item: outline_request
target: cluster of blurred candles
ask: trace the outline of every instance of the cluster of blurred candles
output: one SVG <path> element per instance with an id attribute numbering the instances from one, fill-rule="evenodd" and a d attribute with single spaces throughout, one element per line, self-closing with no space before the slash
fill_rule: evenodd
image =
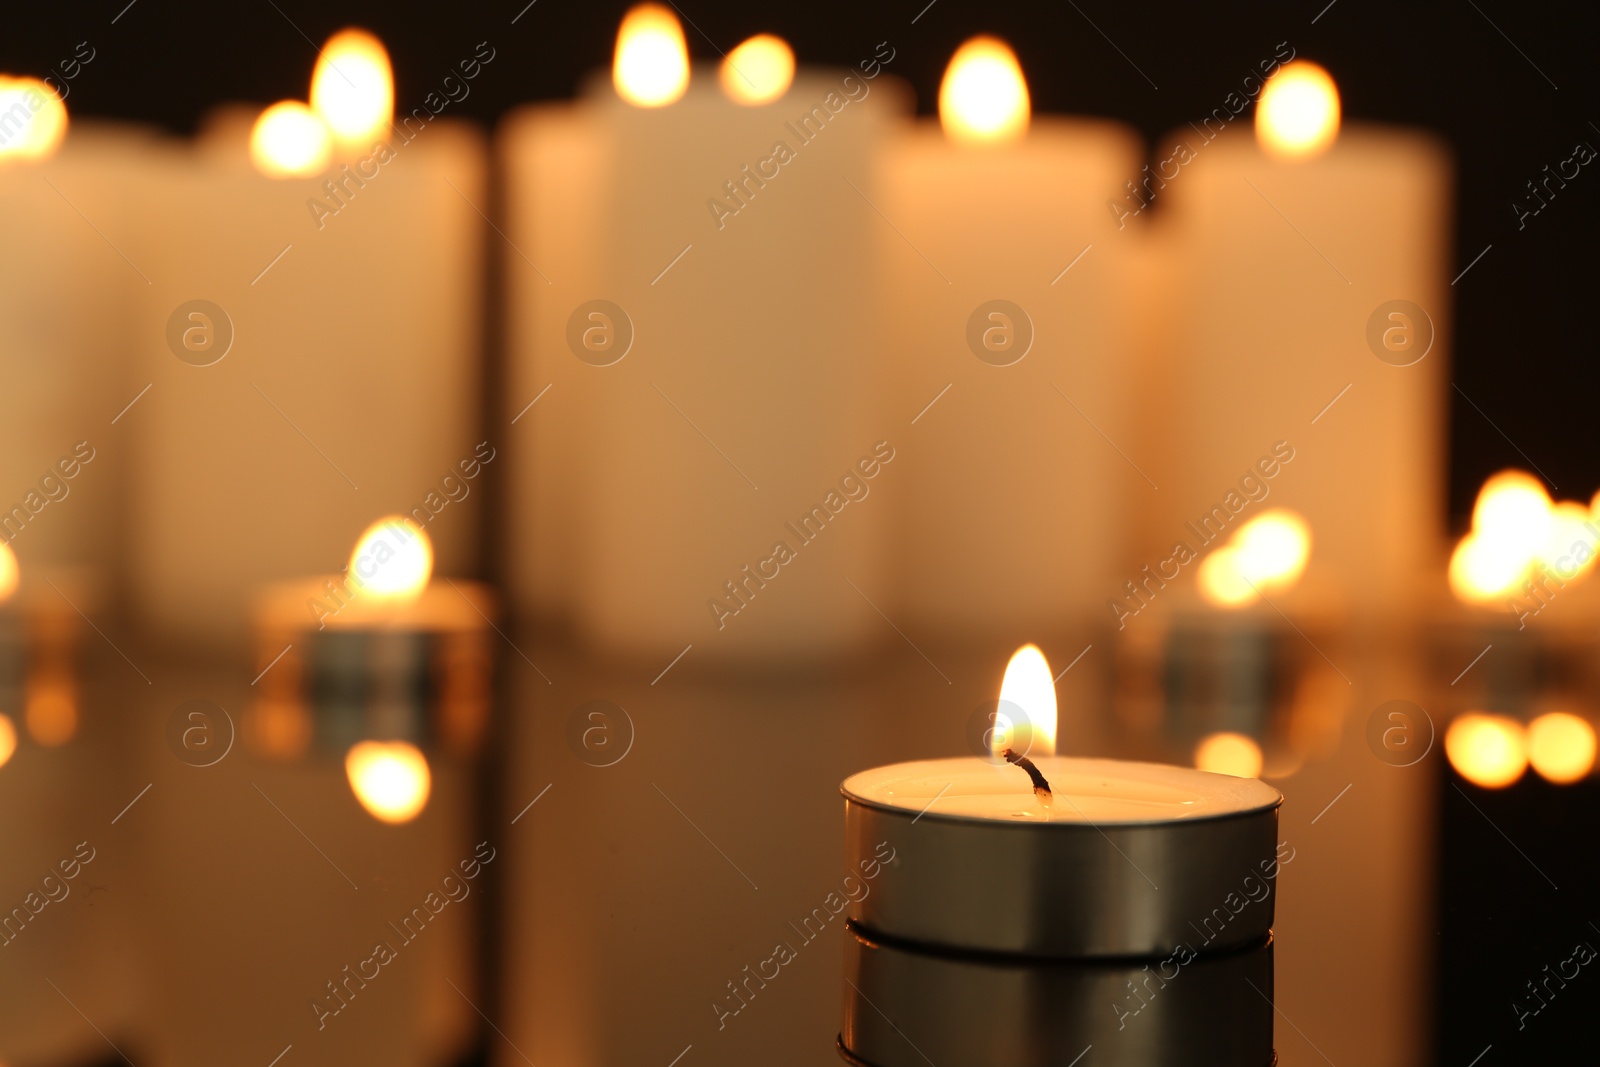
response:
<path id="1" fill-rule="evenodd" d="M 1492 476 L 1482 487 L 1473 510 L 1470 530 L 1456 544 L 1447 571 L 1451 590 L 1460 602 L 1499 612 L 1507 630 L 1513 620 L 1519 633 L 1530 627 L 1593 626 L 1592 596 L 1566 590 L 1582 583 L 1594 568 L 1600 545 L 1600 493 L 1587 505 L 1572 501 L 1553 501 L 1539 478 L 1515 469 Z M 1499 788 L 1518 782 L 1529 766 L 1549 782 L 1566 785 L 1591 775 L 1596 761 L 1596 732 L 1590 720 L 1567 709 L 1542 710 L 1526 722 L 1509 714 L 1473 711 L 1455 717 L 1445 736 L 1445 752 L 1456 771 L 1482 788 Z M 1534 618 L 1561 596 L 1561 607 L 1544 620 Z"/>
<path id="2" fill-rule="evenodd" d="M 1274 490 L 1282 501 L 1239 523 L 1203 559 L 1195 572 L 1199 599 L 1214 613 L 1259 609 L 1266 594 L 1293 592 L 1308 569 L 1315 528 L 1320 551 L 1327 549 L 1329 576 L 1358 614 L 1363 597 L 1375 595 L 1394 575 L 1409 575 L 1423 586 L 1415 561 L 1432 551 L 1427 496 L 1439 490 L 1437 399 L 1428 390 L 1438 383 L 1442 352 L 1405 384 L 1387 387 L 1394 398 L 1380 401 L 1406 414 L 1392 417 L 1382 408 L 1352 428 L 1334 428 L 1334 417 L 1314 432 L 1335 443 L 1324 452 L 1338 457 L 1291 487 L 1287 476 Z M 297 758 L 324 735 L 346 747 L 346 767 L 352 787 L 369 813 L 388 822 L 412 819 L 426 805 L 429 791 L 429 765 L 420 738 L 442 736 L 451 743 L 473 744 L 482 725 L 482 694 L 458 677 L 459 696 L 436 725 L 407 720 L 406 713 L 362 710 L 362 720 L 331 731 L 312 721 L 301 688 L 315 668 L 295 634 L 323 624 L 304 613 L 304 602 L 332 592 L 332 582 L 345 580 L 382 530 L 408 529 L 410 550 L 384 566 L 382 580 L 362 586 L 361 595 L 349 598 L 353 610 L 330 615 L 327 622 L 334 633 L 416 630 L 466 636 L 469 645 L 487 625 L 494 606 L 481 590 L 439 589 L 430 582 L 434 551 L 427 534 L 405 513 L 379 518 L 352 554 L 347 576 L 261 593 L 267 582 L 250 578 L 248 567 L 235 567 L 209 581 L 223 595 L 238 591 L 228 585 L 251 582 L 246 592 L 259 601 L 255 627 L 264 664 L 282 643 L 300 650 L 268 675 L 267 686 L 245 735 L 256 751 L 286 759 Z M 597 577 L 584 568 L 599 565 L 560 552 L 560 546 L 587 540 L 582 530 L 555 538 L 541 555 L 554 563 L 515 561 L 510 596 L 531 615 L 539 615 L 553 601 L 575 613 L 585 634 L 652 653 L 679 648 L 678 613 L 702 617 L 705 585 L 694 584 L 764 539 L 772 520 L 766 512 L 747 522 L 728 522 L 682 567 L 667 567 L 635 543 L 639 516 L 677 506 L 662 503 L 668 491 L 701 484 L 675 468 L 700 470 L 702 456 L 674 465 L 674 476 L 687 479 L 648 499 L 649 475 L 627 474 L 619 479 L 599 478 L 588 488 L 600 502 L 579 507 L 570 494 L 575 476 L 554 471 L 584 445 L 582 437 L 565 448 L 536 447 L 536 456 L 517 469 L 516 483 L 534 486 L 512 506 L 539 510 L 551 517 L 530 520 L 516 531 L 518 539 L 539 537 L 538 522 L 566 522 L 595 532 L 600 544 L 592 552 L 608 570 Z M 1044 496 L 1039 508 L 1062 508 L 1073 495 L 1094 499 L 1110 482 L 1102 474 L 1054 483 L 1047 495 L 1032 493 L 1027 464 L 1006 464 L 1016 470 L 986 469 L 986 477 L 967 487 L 973 513 L 985 513 L 977 499 L 1008 500 L 1016 509 L 1008 535 L 1037 550 L 1019 553 L 1067 568 L 1049 581 L 994 579 L 987 569 L 1004 565 L 988 550 L 986 528 L 963 532 L 942 523 L 947 491 L 945 484 L 912 489 L 913 506 L 924 510 L 906 520 L 910 529 L 943 529 L 940 537 L 911 541 L 906 554 L 929 571 L 938 570 L 952 583 L 969 580 L 984 589 L 992 580 L 999 594 L 957 607 L 919 602 L 906 592 L 905 601 L 937 623 L 971 615 L 970 621 L 982 623 L 985 611 L 1036 619 L 1054 614 L 1103 613 L 1108 576 L 1120 573 L 1127 546 L 1107 531 L 1109 523 L 1034 521 L 1025 502 L 1034 496 Z M 370 157 L 377 143 L 389 147 L 391 131 L 410 142 L 397 126 L 392 73 L 385 49 L 372 35 L 360 30 L 339 32 L 321 50 L 306 101 L 281 101 L 252 116 L 247 140 L 249 160 L 260 175 L 275 179 L 329 179 L 321 182 L 325 193 L 307 185 L 313 196 L 325 196 L 323 211 L 334 211 L 365 187 L 373 172 L 349 168 L 360 156 Z M 1365 134 L 1332 151 L 1341 123 L 1338 95 L 1331 78 L 1315 64 L 1297 60 L 1282 65 L 1259 86 L 1255 136 L 1247 164 L 1236 164 L 1253 190 L 1241 194 L 1248 206 L 1276 227 L 1273 217 L 1253 198 L 1267 196 L 1248 178 L 1259 155 L 1280 169 L 1270 173 L 1284 177 L 1284 168 L 1311 162 L 1326 153 L 1346 170 L 1331 170 L 1318 177 L 1308 166 L 1305 195 L 1315 202 L 1320 196 L 1338 221 L 1338 200 L 1364 205 L 1360 189 L 1345 190 L 1350 173 L 1392 192 L 1391 203 L 1402 218 L 1424 217 L 1445 169 L 1425 142 L 1408 134 Z M 1594 566 L 1591 511 L 1580 504 L 1552 503 L 1537 481 L 1510 473 L 1490 481 L 1475 510 L 1473 528 L 1452 557 L 1447 576 L 1458 598 L 1471 605 L 1500 605 L 1509 598 L 1545 598 L 1543 575 L 1556 574 L 1558 584 L 1571 584 Z M 1461 774 L 1484 786 L 1502 785 L 1515 780 L 1529 763 L 1550 781 L 1571 782 L 1591 772 L 1595 753 L 1594 729 L 1582 717 L 1556 710 L 1536 718 L 1526 729 L 1515 719 L 1485 712 L 1460 714 L 1449 728 L 1445 751 Z M 1031 135 L 1028 88 L 1011 49 L 993 38 L 978 38 L 964 45 L 950 62 L 938 101 L 944 137 L 962 149 L 1010 146 L 1019 149 Z M 667 8 L 645 4 L 626 16 L 615 51 L 614 95 L 642 112 L 669 108 L 688 92 L 691 72 L 682 28 Z M 1214 366 L 1205 380 L 1175 377 L 1167 384 L 1186 408 L 1170 413 L 1184 459 L 1194 464 L 1193 470 L 1226 469 L 1242 448 L 1256 449 L 1267 443 L 1243 436 L 1254 428 L 1238 429 L 1231 437 L 1215 424 L 1243 381 L 1265 381 L 1269 375 L 1247 363 L 1237 367 Z M 1360 291 L 1388 296 L 1420 296 L 1419 288 L 1437 292 L 1438 236 L 1421 223 L 1416 232 L 1375 221 L 1370 262 L 1358 262 L 1355 253 L 1338 251 L 1337 259 L 1350 271 L 1365 270 Z M 22 78 L 0 78 L 0 117 L 19 108 L 30 117 L 0 145 L 0 160 L 24 165 L 51 157 L 69 127 L 64 102 L 43 82 Z M 718 79 L 722 94 L 736 104 L 754 109 L 784 99 L 796 79 L 795 55 L 781 39 L 764 33 L 728 51 Z M 181 611 L 164 589 L 163 576 L 184 573 L 195 539 L 211 533 L 186 530 L 177 509 L 151 504 L 143 542 L 164 562 L 152 568 L 153 576 L 136 589 L 136 597 L 154 605 L 153 616 L 170 622 Z M 859 616 L 841 615 L 836 605 L 763 608 L 771 618 L 772 631 L 810 651 L 850 643 L 878 620 L 859 604 Z M 1207 316 L 1222 303 L 1214 291 L 1199 289 L 1187 295 L 1197 314 L 1181 328 L 1207 354 L 1249 348 L 1240 342 L 1260 329 L 1247 316 Z M 1258 740 L 1245 732 L 1216 731 L 1200 739 L 1192 760 L 1201 768 L 1254 776 L 1263 773 L 1263 755 Z M 1206 270 L 1180 255 L 1160 253 L 1143 259 L 1133 248 L 1097 250 L 1096 259 L 1119 265 L 1116 285 L 1132 287 L 1127 278 L 1178 269 L 1199 285 Z M 1058 136 L 1062 145 L 1089 145 L 1107 158 L 1106 174 L 1123 175 L 1122 133 L 1072 130 L 1070 134 L 1037 123 L 1031 144 L 1042 154 Z M 70 698 L 32 703 L 25 717 L 28 733 L 38 744 L 60 744 L 71 737 Z M 1279 293 L 1271 313 L 1297 325 L 1281 328 L 1286 345 L 1318 345 L 1327 331 L 1312 315 L 1299 325 L 1296 298 Z M 1104 243 L 1124 225 L 1115 205 L 1109 213 L 1102 198 L 1072 192 L 1077 201 L 1088 200 L 1081 217 L 1093 216 L 1099 229 L 1084 229 Z M 583 180 L 582 167 L 537 210 L 583 214 L 594 207 L 574 191 Z M 930 218 L 947 213 L 938 188 L 897 199 L 895 215 Z M 1159 528 L 1165 520 L 1147 520 L 1136 506 L 1132 542 L 1140 550 L 1165 551 Z M 569 398 L 571 416 L 566 426 L 595 415 L 594 441 L 603 438 L 609 416 L 579 396 Z M 1351 489 L 1364 479 L 1391 479 L 1371 492 L 1373 515 L 1349 515 Z M 848 383 L 858 369 L 846 355 L 816 354 L 820 389 L 826 390 L 837 361 Z M 1094 323 L 1053 323 L 1075 342 L 1092 347 L 1106 336 Z M 171 456 L 192 445 L 203 429 L 186 438 L 182 429 L 163 430 L 155 455 Z M 10 595 L 17 585 L 17 564 L 9 546 L 0 545 L 0 599 Z M 274 548 L 237 552 L 277 580 L 294 571 L 277 565 Z M 1309 404 L 1308 414 L 1335 392 L 1345 378 L 1309 384 L 1296 401 Z M 16 726 L 7 715 L 0 715 L 0 764 L 9 757 L 18 742 Z M 233 140 L 221 146 L 231 152 L 242 146 L 237 125 L 223 122 L 205 136 Z M 453 442 L 450 416 L 432 420 L 418 433 Z M 907 188 L 916 189 L 920 149 L 908 152 L 900 176 Z M 736 189 L 754 196 L 748 173 L 739 183 L 729 183 L 725 211 L 743 205 Z M 482 161 L 465 166 L 467 191 L 450 184 L 469 206 Z M 531 397 L 540 383 L 522 360 L 511 371 L 516 385 L 528 384 Z M 429 378 L 402 402 L 422 406 L 435 400 Z M 1406 175 L 1421 175 L 1413 184 L 1395 180 L 1383 170 L 1392 154 Z M 1122 216 L 1135 206 L 1142 194 L 1154 195 L 1148 175 L 1143 186 L 1126 183 L 1135 199 L 1127 201 Z M 944 379 L 908 374 L 930 397 Z M 429 94 L 439 106 L 413 112 L 425 124 L 446 105 L 445 97 Z M 1131 472 L 1115 466 L 1123 461 L 1108 451 L 1104 463 L 1137 486 Z M 1216 207 L 1205 217 L 1218 227 L 1228 225 L 1227 210 Z M 898 305 L 901 318 L 916 323 L 915 300 Z M 408 360 L 433 358 L 404 352 L 385 355 L 399 366 Z M 471 79 L 482 57 L 461 62 L 462 77 Z M 568 569 L 576 576 L 555 579 L 537 567 Z M 570 590 L 588 578 L 599 582 L 575 598 Z M 1108 366 L 1117 363 L 1116 352 L 1099 353 L 1097 362 Z M 1206 492 L 1210 475 L 1191 478 L 1198 493 Z M 917 348 L 914 324 L 899 347 Z M 1589 546 L 1566 570 L 1575 542 Z M 1002 181 L 995 195 L 1003 200 L 1017 190 Z M 547 314 L 559 335 L 565 313 Z M 778 370 L 759 380 L 785 386 Z M 1357 328 L 1370 310 L 1365 305 L 1354 312 Z M 692 297 L 685 315 L 701 307 L 702 296 Z M 1073 603 L 1063 606 L 1063 586 L 1071 586 Z M 988 239 L 979 226 L 972 238 L 979 245 Z M 1207 149 L 1220 169 L 1222 149 Z M 468 648 L 463 661 L 487 658 Z M 660 244 L 653 236 L 647 255 L 656 256 Z M 460 362 L 453 356 L 436 360 L 440 366 Z M 283 353 L 286 362 L 314 360 Z M 1205 190 L 1178 191 L 1198 199 Z M 857 448 L 855 439 L 843 440 L 842 448 Z M 1093 382 L 1078 382 L 1087 391 L 1099 388 Z M 627 590 L 625 599 L 610 594 L 612 589 Z M 525 303 L 534 306 L 538 283 Z M 1375 388 L 1360 378 L 1369 398 Z M 692 508 L 694 493 L 680 493 Z M 1091 289 L 1091 293 L 1111 294 L 1111 288 Z M 1015 274 L 998 280 L 1016 285 Z M 416 463 L 395 484 L 415 473 Z M 1004 289 L 993 278 L 985 287 Z M 1138 584 L 1151 593 L 1148 577 Z M 341 515 L 355 505 L 340 503 Z M 1203 178 L 1184 179 L 1198 187 Z M 1025 157 L 1008 157 L 1009 166 Z"/>

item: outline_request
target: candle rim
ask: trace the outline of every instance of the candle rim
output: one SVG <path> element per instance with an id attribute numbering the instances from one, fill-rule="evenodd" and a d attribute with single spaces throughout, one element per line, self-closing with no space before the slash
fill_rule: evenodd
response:
<path id="1" fill-rule="evenodd" d="M 1240 794 L 1258 793 L 1259 802 L 1226 810 L 1171 818 L 1092 820 L 1085 818 L 1047 821 L 1000 819 L 992 816 L 934 811 L 932 803 L 922 811 L 864 795 L 851 789 L 851 783 L 865 775 L 905 768 L 943 764 L 966 759 L 962 757 L 902 761 L 858 771 L 841 781 L 839 791 L 846 801 L 887 813 L 932 819 L 953 823 L 1038 830 L 1042 828 L 1110 828 L 1164 827 L 1255 816 L 1281 808 L 1285 799 L 1281 791 L 1259 779 L 1242 778 L 1170 764 L 1107 758 L 1057 755 L 1041 757 L 1041 761 L 1061 761 L 1073 764 L 1112 764 L 1162 773 L 1179 772 L 1188 781 L 1204 784 L 1217 780 L 1234 783 Z M 969 758 L 978 765 L 990 766 L 985 760 L 975 756 Z M 1058 789 L 1058 796 L 1071 796 L 1065 789 Z"/>

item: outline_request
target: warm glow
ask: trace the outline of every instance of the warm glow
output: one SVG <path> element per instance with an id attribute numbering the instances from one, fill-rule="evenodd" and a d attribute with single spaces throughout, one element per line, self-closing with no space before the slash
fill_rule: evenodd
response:
<path id="1" fill-rule="evenodd" d="M 1523 727 L 1518 721 L 1503 716 L 1471 713 L 1459 717 L 1452 722 L 1445 736 L 1445 750 L 1451 766 L 1463 777 L 1482 788 L 1500 788 L 1515 782 L 1524 774 L 1528 761 Z"/>
<path id="2" fill-rule="evenodd" d="M 355 795 L 365 809 L 380 821 L 397 824 L 409 821 L 421 812 L 430 798 L 431 774 L 425 757 L 414 745 L 401 741 L 363 741 L 352 746 L 346 757 L 347 776 Z"/>
<path id="3" fill-rule="evenodd" d="M 14 593 L 18 585 L 20 576 L 18 562 L 13 549 L 5 542 L 0 542 L 0 602 L 5 601 Z"/>
<path id="4" fill-rule="evenodd" d="M 310 94 L 311 109 L 327 124 L 337 142 L 352 148 L 367 150 L 388 131 L 393 119 L 393 79 L 389 57 L 382 43 L 370 33 L 357 29 L 347 29 L 336 34 L 325 44 L 314 71 Z"/>
<path id="5" fill-rule="evenodd" d="M 1595 539 L 1581 526 L 1586 517 L 1581 506 L 1556 508 L 1540 482 L 1525 472 L 1510 470 L 1498 473 L 1486 481 L 1475 503 L 1471 531 L 1458 545 L 1449 564 L 1450 587 L 1461 600 L 1472 603 L 1488 603 L 1520 593 L 1523 582 L 1533 564 L 1551 549 L 1576 518 L 1577 530 L 1573 538 L 1592 545 Z M 1571 552 L 1571 540 L 1553 556 L 1556 561 Z"/>
<path id="6" fill-rule="evenodd" d="M 45 82 L 32 77 L 15 78 L 0 76 L 0 162 L 8 159 L 39 160 L 51 156 L 64 138 L 68 123 L 67 110 L 61 97 Z"/>
<path id="7" fill-rule="evenodd" d="M 1196 767 L 1201 770 L 1244 778 L 1255 778 L 1261 774 L 1263 763 L 1263 754 L 1258 744 L 1251 738 L 1242 734 L 1230 732 L 1219 732 L 1206 736 L 1196 748 L 1194 758 Z"/>
<path id="8" fill-rule="evenodd" d="M 11 719 L 6 714 L 0 714 L 0 767 L 8 762 L 17 747 L 17 735 L 15 727 Z"/>
<path id="9" fill-rule="evenodd" d="M 1516 470 L 1507 470 L 1492 476 L 1481 489 L 1473 511 L 1472 526 L 1475 533 L 1518 547 L 1531 555 L 1542 546 L 1548 537 L 1551 520 L 1552 502 L 1542 483 L 1527 473 Z"/>
<path id="10" fill-rule="evenodd" d="M 1008 45 L 994 37 L 980 36 L 967 41 L 956 52 L 949 63 L 940 89 L 939 112 L 943 129 L 951 139 L 971 143 L 993 143 L 1014 140 L 1026 133 L 1030 117 L 1030 99 L 1025 79 L 1016 57 Z"/>
<path id="11" fill-rule="evenodd" d="M 1198 587 L 1203 597 L 1215 606 L 1224 607 L 1237 607 L 1249 602 L 1258 595 L 1246 580 L 1239 551 L 1231 546 L 1225 546 L 1210 553 L 1201 563 L 1197 577 Z"/>
<path id="12" fill-rule="evenodd" d="M 1450 561 L 1448 575 L 1449 584 L 1459 599 L 1471 603 L 1489 603 L 1518 592 L 1521 580 L 1527 569 L 1527 557 L 1502 543 L 1490 541 L 1469 533 L 1457 546 Z"/>
<path id="13" fill-rule="evenodd" d="M 1267 81 L 1257 106 L 1256 131 L 1259 144 L 1270 154 L 1281 159 L 1298 160 L 1312 158 L 1324 152 L 1338 136 L 1340 124 L 1340 102 L 1337 87 L 1328 72 L 1316 64 L 1305 61 L 1295 61 L 1284 66 Z"/>
<path id="14" fill-rule="evenodd" d="M 720 80 L 724 93 L 737 103 L 754 106 L 768 103 L 782 97 L 792 84 L 795 70 L 795 59 L 792 49 L 783 39 L 769 34 L 760 34 L 745 41 L 726 56 L 720 71 Z"/>
<path id="15" fill-rule="evenodd" d="M 686 91 L 689 75 L 687 48 L 681 27 L 674 13 L 666 7 L 652 3 L 643 3 L 632 8 L 625 16 L 619 30 L 613 69 L 613 80 L 620 97 L 639 107 L 662 107 L 676 102 Z"/>
<path id="16" fill-rule="evenodd" d="M 376 521 L 364 531 L 358 540 L 350 558 L 348 580 L 363 592 L 383 598 L 410 599 L 419 595 L 429 582 L 433 565 L 433 550 L 428 535 L 409 518 L 393 515 Z"/>
<path id="17" fill-rule="evenodd" d="M 1573 501 L 1562 501 L 1554 505 L 1550 512 L 1550 525 L 1544 543 L 1536 555 L 1537 560 L 1562 580 L 1569 580 L 1592 569 L 1595 563 L 1599 537 L 1591 529 L 1592 522 L 1587 508 Z"/>
<path id="18" fill-rule="evenodd" d="M 76 733 L 78 725 L 77 697 L 71 677 L 63 674 L 44 674 L 29 681 L 24 718 L 28 733 L 36 743 L 46 746 L 57 746 L 67 743 Z"/>
<path id="19" fill-rule="evenodd" d="M 1010 659 L 1003 677 L 999 699 L 1022 709 L 1026 716 L 1027 731 L 996 730 L 992 736 L 992 749 L 997 756 L 1007 747 L 1017 748 L 1034 757 L 1054 755 L 1057 729 L 1057 704 L 1053 678 L 1046 657 L 1036 645 L 1029 644 L 1020 648 Z"/>
<path id="20" fill-rule="evenodd" d="M 1595 730 L 1583 719 L 1564 712 L 1553 712 L 1538 716 L 1528 727 L 1528 756 L 1533 767 L 1544 779 L 1559 784 L 1568 784 L 1579 780 L 1589 774 L 1595 764 L 1597 744 Z"/>
<path id="21" fill-rule="evenodd" d="M 1308 523 L 1295 512 L 1275 507 L 1263 513 L 1250 521 L 1236 533 L 1232 541 L 1240 556 L 1240 566 L 1244 577 L 1258 587 L 1286 588 L 1293 585 L 1303 573 L 1309 557 L 1311 535 Z"/>
<path id="22" fill-rule="evenodd" d="M 253 127 L 250 140 L 250 156 L 258 171 L 267 176 L 279 178 L 313 176 L 326 169 L 332 153 L 331 134 L 325 122 L 306 105 L 297 101 L 282 101 L 264 110 Z"/>
<path id="23" fill-rule="evenodd" d="M 1262 513 L 1238 529 L 1226 545 L 1212 552 L 1202 561 L 1197 578 L 1201 594 L 1208 602 L 1221 607 L 1237 607 L 1252 601 L 1258 592 L 1291 588 L 1302 575 L 1309 559 L 1311 536 L 1309 525 L 1300 515 L 1287 509 L 1275 508 Z"/>

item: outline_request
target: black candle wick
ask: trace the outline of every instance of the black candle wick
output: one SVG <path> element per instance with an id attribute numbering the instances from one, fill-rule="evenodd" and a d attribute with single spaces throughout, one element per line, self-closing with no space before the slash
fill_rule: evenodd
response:
<path id="1" fill-rule="evenodd" d="M 1018 754 L 1008 747 L 1003 753 L 1003 758 L 1008 762 L 1027 772 L 1031 780 L 1036 795 L 1042 798 L 1048 798 L 1052 796 L 1051 786 L 1033 762 L 1025 756 Z"/>

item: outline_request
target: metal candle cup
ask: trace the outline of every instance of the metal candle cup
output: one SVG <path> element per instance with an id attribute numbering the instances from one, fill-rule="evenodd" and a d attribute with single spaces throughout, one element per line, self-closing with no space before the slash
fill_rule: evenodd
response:
<path id="1" fill-rule="evenodd" d="M 1035 761 L 1055 792 L 1049 807 L 1035 797 L 1024 772 L 974 759 L 948 759 L 899 764 L 858 773 L 845 781 L 847 865 L 853 871 L 872 861 L 881 842 L 893 850 L 869 894 L 851 906 L 850 920 L 879 935 L 932 946 L 1048 958 L 1082 958 L 1161 955 L 1196 939 L 1195 924 L 1240 893 L 1244 878 L 1275 876 L 1279 792 L 1262 782 L 1176 767 L 1114 760 L 1044 757 Z M 1258 941 L 1271 930 L 1273 909 L 1271 896 L 1236 915 L 1208 947 L 1225 948 Z"/>
<path id="2" fill-rule="evenodd" d="M 1050 788 L 1036 790 L 1034 776 L 1019 767 L 972 758 L 908 762 L 864 771 L 845 780 L 847 867 L 872 879 L 871 890 L 850 904 L 840 1053 L 851 1062 L 877 1067 L 936 1062 L 1021 1067 L 1066 1064 L 1093 1045 L 1100 1067 L 1265 1067 L 1272 1063 L 1272 881 L 1278 873 L 1278 791 L 1257 780 L 1154 764 L 1040 755 L 1031 761 Z"/>

